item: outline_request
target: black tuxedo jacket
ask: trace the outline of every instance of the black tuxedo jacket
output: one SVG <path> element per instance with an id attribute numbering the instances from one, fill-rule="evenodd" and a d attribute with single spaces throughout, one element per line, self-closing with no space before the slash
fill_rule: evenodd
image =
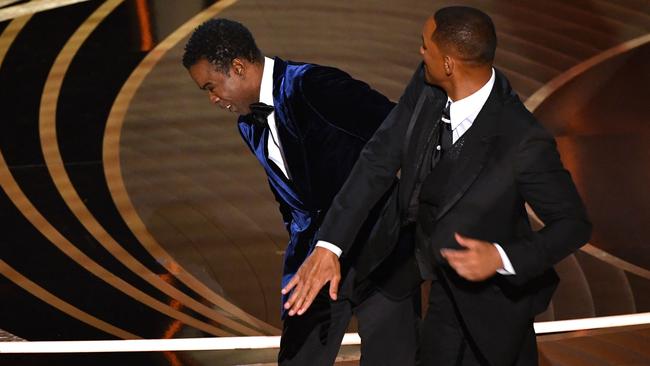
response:
<path id="1" fill-rule="evenodd" d="M 535 316 L 546 308 L 558 281 L 552 266 L 588 241 L 591 230 L 583 205 L 569 174 L 563 167 L 553 138 L 525 108 L 502 74 L 496 70 L 496 81 L 489 97 L 470 129 L 466 133 L 462 150 L 449 175 L 433 177 L 426 182 L 443 187 L 435 197 L 420 201 L 417 223 L 418 239 L 418 261 L 436 265 L 450 288 L 465 324 L 484 355 L 493 365 L 508 365 L 512 363 Z M 338 245 L 346 252 L 351 251 L 356 231 L 372 206 L 391 184 L 396 174 L 400 175 L 399 191 L 394 214 L 384 213 L 384 220 L 379 222 L 372 240 L 368 242 L 357 267 L 362 275 L 373 270 L 392 253 L 412 195 L 427 137 L 433 132 L 448 96 L 441 90 L 424 82 L 424 70 L 422 64 L 411 80 L 398 104 L 366 145 L 348 179 L 336 197 L 321 227 L 318 238 Z M 500 244 L 513 264 L 516 275 L 510 276 L 496 275 L 484 282 L 470 282 L 461 278 L 439 258 L 439 247 L 460 248 L 452 236 L 455 231 L 467 236 Z M 528 202 L 546 226 L 538 232 L 531 231 L 524 203 Z M 412 286 L 415 282 L 404 279 L 404 286 Z"/>

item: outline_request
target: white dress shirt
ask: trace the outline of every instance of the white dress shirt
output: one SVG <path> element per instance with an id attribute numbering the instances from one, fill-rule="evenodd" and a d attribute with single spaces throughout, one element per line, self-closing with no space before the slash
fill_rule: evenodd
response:
<path id="1" fill-rule="evenodd" d="M 274 111 L 267 118 L 269 129 L 269 134 L 267 144 L 267 148 L 268 158 L 277 166 L 278 166 L 288 180 L 289 178 L 285 162 L 283 158 L 281 144 L 278 136 L 276 122 L 274 116 Z M 273 81 L 274 59 L 265 57 L 264 62 L 264 66 L 261 83 L 259 101 L 268 105 L 274 106 L 273 97 Z"/>
<path id="2" fill-rule="evenodd" d="M 489 96 L 495 82 L 495 73 L 493 68 L 491 77 L 487 83 L 477 91 L 469 96 L 455 102 L 448 98 L 447 103 L 451 103 L 450 108 L 450 119 L 452 134 L 452 143 L 455 143 L 472 125 L 475 119 L 483 107 Z M 505 275 L 512 275 L 516 273 L 510 261 L 505 252 L 499 244 L 494 243 L 501 258 L 503 264 L 503 268 L 497 270 L 498 273 Z M 340 257 L 342 250 L 337 246 L 331 243 L 324 241 L 319 241 L 315 246 L 323 247 L 331 251 Z"/>

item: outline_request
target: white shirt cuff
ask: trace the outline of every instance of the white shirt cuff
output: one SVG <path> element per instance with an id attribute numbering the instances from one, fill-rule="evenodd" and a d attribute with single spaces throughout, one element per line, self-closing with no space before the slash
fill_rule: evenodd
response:
<path id="1" fill-rule="evenodd" d="M 495 243 L 493 243 L 496 248 L 498 251 L 501 258 L 503 264 L 503 268 L 497 269 L 497 273 L 501 274 L 502 275 L 515 275 L 516 273 L 513 266 L 508 257 L 503 249 L 499 244 Z"/>
<path id="2" fill-rule="evenodd" d="M 338 257 L 340 257 L 342 253 L 342 250 L 337 246 L 331 243 L 324 241 L 318 241 L 316 245 L 316 247 L 321 247 L 326 249 L 332 252 Z"/>

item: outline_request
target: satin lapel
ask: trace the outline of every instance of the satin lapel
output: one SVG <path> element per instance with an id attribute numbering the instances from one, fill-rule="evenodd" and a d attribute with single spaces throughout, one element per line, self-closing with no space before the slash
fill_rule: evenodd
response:
<path id="1" fill-rule="evenodd" d="M 498 140 L 498 125 L 499 117 L 502 105 L 497 93 L 493 91 L 485 105 L 475 120 L 472 126 L 464 135 L 465 141 L 457 161 L 454 163 L 454 167 L 445 188 L 441 205 L 435 220 L 439 220 L 443 216 L 451 209 L 466 192 L 480 174 L 491 155 L 496 141 Z"/>
<path id="2" fill-rule="evenodd" d="M 406 150 L 406 158 L 411 169 L 403 169 L 403 176 L 400 178 L 401 182 L 401 190 L 405 196 L 401 200 L 403 209 L 407 208 L 410 201 L 410 196 L 413 192 L 413 188 L 419 174 L 422 159 L 427 140 L 433 132 L 439 122 L 443 104 L 446 100 L 444 93 L 436 93 L 430 86 L 425 86 L 423 91 L 425 99 L 420 109 L 414 111 L 416 120 L 411 137 Z"/>
<path id="3" fill-rule="evenodd" d="M 240 116 L 238 120 L 238 126 L 240 133 L 247 144 L 253 153 L 257 154 L 256 151 L 260 143 L 263 133 L 264 129 L 260 127 L 251 119 L 246 116 Z"/>

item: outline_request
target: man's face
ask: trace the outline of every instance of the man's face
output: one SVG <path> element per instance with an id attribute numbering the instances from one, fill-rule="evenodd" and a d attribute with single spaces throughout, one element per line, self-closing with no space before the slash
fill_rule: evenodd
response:
<path id="1" fill-rule="evenodd" d="M 424 24 L 422 32 L 422 44 L 420 48 L 420 53 L 423 59 L 425 67 L 425 77 L 427 82 L 431 84 L 438 85 L 447 77 L 444 68 L 444 58 L 440 50 L 434 40 L 432 36 L 436 28 L 436 24 L 434 18 L 430 17 Z"/>
<path id="2" fill-rule="evenodd" d="M 219 71 L 206 59 L 201 59 L 189 68 L 190 75 L 200 89 L 207 91 L 210 102 L 228 111 L 242 115 L 250 113 L 249 105 L 253 102 L 248 99 L 248 92 L 242 78 L 231 67 L 227 74 Z"/>

